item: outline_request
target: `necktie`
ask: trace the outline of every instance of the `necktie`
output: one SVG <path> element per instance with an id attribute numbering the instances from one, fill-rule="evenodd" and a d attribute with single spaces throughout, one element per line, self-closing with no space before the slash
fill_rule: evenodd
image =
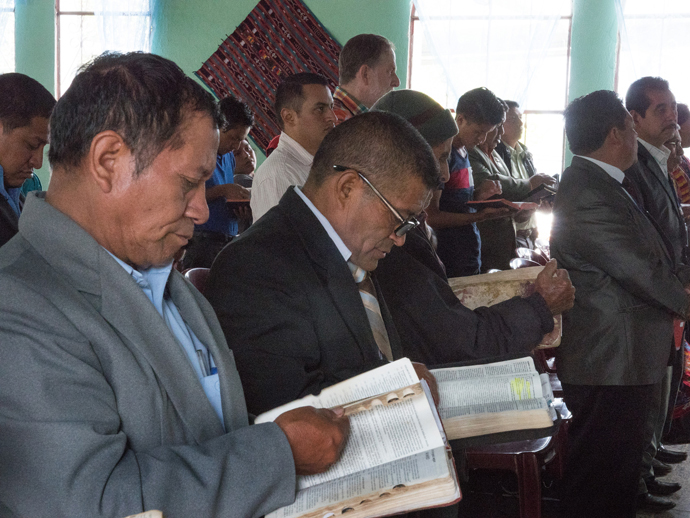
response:
<path id="1" fill-rule="evenodd" d="M 624 189 L 625 189 L 636 204 L 643 212 L 644 210 L 644 206 L 642 198 L 638 190 L 636 185 L 625 176 L 621 184 Z"/>
<path id="2" fill-rule="evenodd" d="M 352 263 L 348 262 L 348 266 L 358 287 L 361 299 L 363 303 L 375 341 L 380 351 L 384 357 L 390 361 L 393 360 L 390 343 L 387 332 L 381 313 L 380 306 L 376 297 L 376 291 L 370 276 L 368 272 Z"/>

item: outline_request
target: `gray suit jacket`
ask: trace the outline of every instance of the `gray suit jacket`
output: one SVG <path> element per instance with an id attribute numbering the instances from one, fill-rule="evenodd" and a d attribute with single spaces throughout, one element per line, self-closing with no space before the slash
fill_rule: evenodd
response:
<path id="1" fill-rule="evenodd" d="M 184 352 L 144 293 L 122 267 L 78 225 L 44 201 L 42 195 L 30 194 L 20 222 L 19 234 L 0 250 L 0 391 L 0 517 L 45 516 L 119 517 L 149 509 L 161 509 L 167 518 L 198 516 L 260 516 L 294 500 L 295 480 L 294 463 L 286 437 L 276 424 L 249 426 L 244 397 L 232 355 L 209 303 L 179 274 L 173 271 L 167 287 L 183 318 L 213 355 L 218 368 L 226 434 Z"/>
<path id="2" fill-rule="evenodd" d="M 625 172 L 626 176 L 637 185 L 638 190 L 643 199 L 644 207 L 657 224 L 659 230 L 662 234 L 672 255 L 677 275 L 686 286 L 690 281 L 690 267 L 688 267 L 688 235 L 685 222 L 674 187 L 672 186 L 668 175 L 663 172 L 648 150 L 640 143 L 638 147 L 638 162 Z"/>
<path id="3" fill-rule="evenodd" d="M 663 240 L 650 220 L 636 205 L 620 184 L 594 163 L 579 157 L 574 157 L 571 166 L 565 170 L 554 205 L 554 224 L 551 235 L 551 254 L 569 274 L 576 291 L 574 307 L 563 315 L 563 336 L 561 346 L 556 350 L 559 378 L 566 383 L 589 385 L 640 385 L 657 383 L 665 373 L 673 332 L 672 326 L 674 315 L 686 315 L 688 308 L 688 297 L 674 271 L 672 262 Z"/>

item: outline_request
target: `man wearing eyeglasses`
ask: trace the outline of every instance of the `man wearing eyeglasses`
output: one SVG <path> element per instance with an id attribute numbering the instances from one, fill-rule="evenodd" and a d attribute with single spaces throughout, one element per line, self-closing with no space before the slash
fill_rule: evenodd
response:
<path id="1" fill-rule="evenodd" d="M 206 293 L 218 316 L 236 360 L 250 413 L 259 413 L 304 396 L 401 357 L 401 343 L 372 272 L 393 247 L 403 245 L 406 232 L 418 225 L 416 216 L 423 211 L 440 179 L 438 164 L 429 146 L 414 128 L 397 115 L 371 111 L 344 122 L 327 135 L 316 154 L 304 188 L 290 188 L 274 208 L 219 255 L 212 267 Z M 425 366 L 417 364 L 417 373 L 434 383 Z"/>

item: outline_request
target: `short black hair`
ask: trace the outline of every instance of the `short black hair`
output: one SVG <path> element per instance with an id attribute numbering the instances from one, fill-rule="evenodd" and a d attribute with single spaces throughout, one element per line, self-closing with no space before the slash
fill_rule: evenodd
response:
<path id="1" fill-rule="evenodd" d="M 0 122 L 5 133 L 21 127 L 28 126 L 35 117 L 49 118 L 56 102 L 52 94 L 36 80 L 26 75 L 19 73 L 9 73 L 0 75 Z"/>
<path id="2" fill-rule="evenodd" d="M 679 103 L 677 104 L 678 118 L 678 125 L 682 125 L 690 119 L 690 110 L 687 104 Z"/>
<path id="3" fill-rule="evenodd" d="M 254 116 L 251 110 L 247 104 L 230 95 L 220 100 L 219 105 L 220 113 L 223 119 L 223 123 L 221 127 L 221 131 L 227 131 L 239 127 L 247 127 L 251 128 L 254 124 Z"/>
<path id="4" fill-rule="evenodd" d="M 339 82 L 341 86 L 354 80 L 360 68 L 365 65 L 373 67 L 377 65 L 383 53 L 388 50 L 395 51 L 395 46 L 388 39 L 382 36 L 374 34 L 360 34 L 350 39 L 341 50 L 338 63 L 339 67 Z"/>
<path id="5" fill-rule="evenodd" d="M 50 125 L 50 143 L 49 158 L 51 166 L 78 167 L 88 152 L 93 139 L 98 133 L 108 130 L 118 132 L 135 157 L 135 176 L 151 164 L 157 155 L 168 147 L 177 148 L 183 145 L 177 132 L 189 112 L 197 112 L 208 115 L 218 128 L 222 122 L 215 99 L 195 81 L 184 73 L 174 62 L 157 55 L 138 52 L 123 54 L 105 52 L 81 68 L 71 85 L 58 102 L 53 112 Z"/>
<path id="6" fill-rule="evenodd" d="M 503 102 L 507 105 L 508 109 L 509 110 L 515 108 L 519 108 L 520 106 L 518 102 L 510 100 L 503 100 Z"/>
<path id="7" fill-rule="evenodd" d="M 565 124 L 565 129 L 571 151 L 575 154 L 582 155 L 587 155 L 602 147 L 609 133 L 614 126 L 620 129 L 625 129 L 625 121 L 629 114 L 622 101 L 615 92 L 608 90 L 599 90 L 578 98 L 571 102 L 564 112 Z"/>
<path id="8" fill-rule="evenodd" d="M 651 100 L 647 95 L 650 90 L 661 91 L 670 91 L 669 82 L 659 77 L 646 76 L 632 83 L 627 92 L 625 100 L 625 105 L 628 111 L 636 111 L 640 116 L 644 118 L 647 110 L 651 104 Z"/>
<path id="9" fill-rule="evenodd" d="M 477 124 L 488 124 L 495 125 L 499 124 L 504 120 L 505 112 L 505 105 L 495 94 L 485 87 L 480 87 L 467 92 L 460 97 L 456 109 L 456 113 L 460 114 L 470 122 Z"/>
<path id="10" fill-rule="evenodd" d="M 406 179 L 412 177 L 419 177 L 428 189 L 436 189 L 440 183 L 439 165 L 430 146 L 418 131 L 408 122 L 396 114 L 379 111 L 373 111 L 358 115 L 341 123 L 326 135 L 315 156 L 307 181 L 319 187 L 330 176 L 338 173 L 334 171 L 333 166 L 338 165 L 359 170 L 380 189 L 398 192 Z"/>
<path id="11" fill-rule="evenodd" d="M 281 129 L 285 127 L 282 119 L 281 112 L 283 108 L 289 108 L 299 113 L 302 107 L 304 101 L 303 86 L 312 84 L 330 86 L 327 80 L 323 75 L 307 72 L 301 72 L 289 76 L 280 83 L 276 91 L 274 106 L 277 121 Z"/>

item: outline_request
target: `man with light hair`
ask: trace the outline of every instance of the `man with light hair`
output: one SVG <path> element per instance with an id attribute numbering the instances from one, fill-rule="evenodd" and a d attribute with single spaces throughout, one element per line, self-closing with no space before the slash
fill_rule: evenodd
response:
<path id="1" fill-rule="evenodd" d="M 339 84 L 334 93 L 334 109 L 339 122 L 346 120 L 355 115 L 368 111 L 376 102 L 379 98 L 400 85 L 400 81 L 396 73 L 395 50 L 394 45 L 383 36 L 372 34 L 360 34 L 350 39 L 342 49 L 339 59 Z"/>

